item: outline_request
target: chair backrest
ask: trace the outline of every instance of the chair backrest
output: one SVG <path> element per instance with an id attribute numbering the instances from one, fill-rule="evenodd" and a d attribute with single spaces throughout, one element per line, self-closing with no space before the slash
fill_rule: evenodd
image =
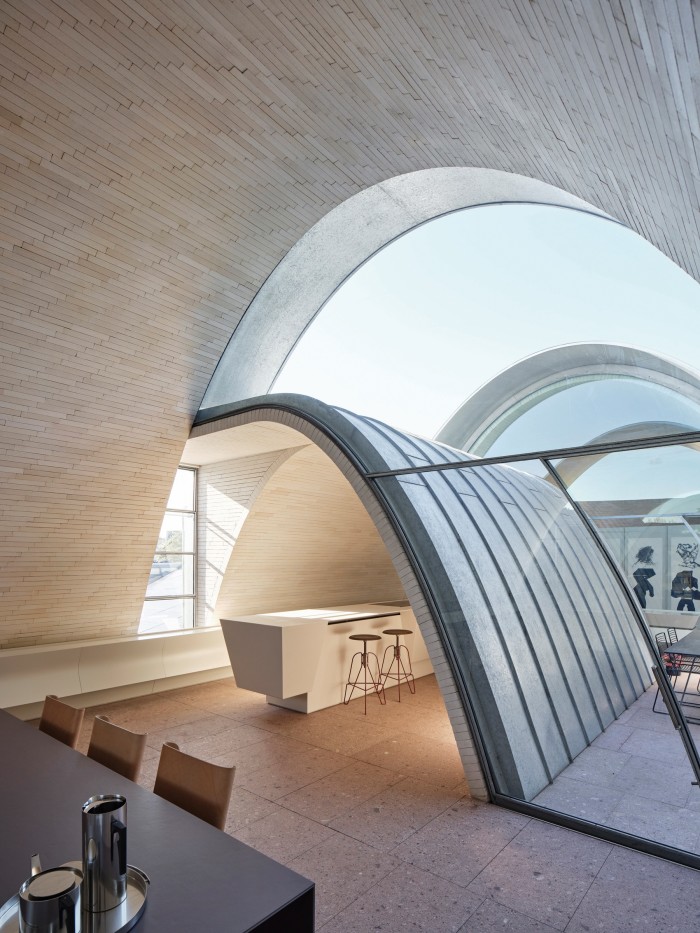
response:
<path id="1" fill-rule="evenodd" d="M 95 717 L 87 756 L 135 782 L 138 778 L 147 740 L 147 734 L 135 733 L 111 722 L 107 716 L 99 715 Z"/>
<path id="2" fill-rule="evenodd" d="M 661 632 L 657 632 L 655 636 L 656 643 L 660 653 L 664 653 L 668 646 L 668 641 L 665 633 Z"/>
<path id="3" fill-rule="evenodd" d="M 677 632 L 676 628 L 668 628 L 668 638 L 669 644 L 675 644 L 678 640 Z"/>
<path id="4" fill-rule="evenodd" d="M 220 829 L 225 826 L 235 773 L 235 767 L 226 767 L 213 764 L 182 752 L 175 743 L 165 743 L 162 748 L 153 792 Z"/>
<path id="5" fill-rule="evenodd" d="M 54 695 L 46 695 L 39 725 L 39 730 L 62 742 L 72 748 L 76 748 L 81 730 L 85 710 L 81 708 L 75 708 L 61 701 Z"/>

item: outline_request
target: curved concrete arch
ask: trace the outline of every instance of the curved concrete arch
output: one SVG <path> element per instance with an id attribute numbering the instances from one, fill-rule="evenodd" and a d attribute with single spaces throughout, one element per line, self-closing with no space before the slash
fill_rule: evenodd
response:
<path id="1" fill-rule="evenodd" d="M 315 224 L 295 245 L 273 271 L 254 298 L 232 336 L 214 372 L 201 404 L 200 411 L 268 392 L 293 347 L 332 293 L 362 264 L 390 242 L 418 226 L 447 213 L 471 207 L 508 203 L 532 203 L 585 211 L 609 220 L 613 218 L 581 199 L 537 179 L 490 169 L 461 167 L 428 169 L 401 175 L 372 186 L 342 202 Z"/>
<path id="2" fill-rule="evenodd" d="M 567 457 L 559 461 L 556 466 L 557 474 L 568 488 L 580 477 L 599 462 L 609 457 L 615 457 L 616 453 L 605 452 L 593 454 L 585 454 Z M 621 442 L 640 437 L 639 429 L 643 425 L 635 424 L 609 431 L 590 440 L 592 444 Z M 643 426 L 650 436 L 678 435 L 694 431 L 692 426 L 669 422 L 645 422 Z M 694 441 L 689 441 L 682 445 L 700 453 L 700 442 Z"/>
<path id="3" fill-rule="evenodd" d="M 453 461 L 456 451 L 437 443 L 412 437 L 379 422 L 297 395 L 274 395 L 226 407 L 194 429 L 193 438 L 256 421 L 281 423 L 308 437 L 337 465 L 355 490 L 383 540 L 416 617 L 448 708 L 472 794 L 486 795 L 485 768 L 499 792 L 530 800 L 649 686 L 649 676 L 635 614 L 597 546 L 560 491 L 539 478 L 504 465 L 372 479 L 370 473 Z"/>
<path id="4" fill-rule="evenodd" d="M 501 433 L 520 416 L 547 397 L 564 390 L 576 382 L 608 376 L 622 376 L 647 381 L 676 392 L 700 405 L 700 374 L 673 360 L 632 346 L 601 343 L 577 343 L 551 348 L 529 356 L 503 371 L 471 395 L 437 433 L 436 440 L 483 457 Z"/>

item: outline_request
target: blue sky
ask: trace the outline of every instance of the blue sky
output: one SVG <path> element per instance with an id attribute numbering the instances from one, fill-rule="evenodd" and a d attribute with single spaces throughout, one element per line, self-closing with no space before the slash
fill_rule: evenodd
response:
<path id="1" fill-rule="evenodd" d="M 433 436 L 461 403 L 485 382 L 520 359 L 547 348 L 566 343 L 596 341 L 627 344 L 649 350 L 694 367 L 700 351 L 693 326 L 698 311 L 700 286 L 647 242 L 623 226 L 579 211 L 532 205 L 496 205 L 460 211 L 425 224 L 390 244 L 357 270 L 330 299 L 294 349 L 273 390 L 301 392 L 426 436 Z"/>

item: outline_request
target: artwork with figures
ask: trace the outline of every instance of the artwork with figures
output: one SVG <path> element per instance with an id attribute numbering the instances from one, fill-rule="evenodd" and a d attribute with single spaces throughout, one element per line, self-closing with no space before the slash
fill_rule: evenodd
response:
<path id="1" fill-rule="evenodd" d="M 624 558 L 623 570 L 642 609 L 657 610 L 665 608 L 665 584 L 668 574 L 667 537 L 665 528 L 633 527 L 621 529 L 624 539 L 622 551 Z"/>
<path id="2" fill-rule="evenodd" d="M 698 579 L 693 573 L 694 568 L 699 566 L 696 560 L 698 553 L 698 542 L 680 541 L 676 544 L 675 551 L 677 559 L 680 563 L 681 568 L 674 577 L 671 586 L 671 597 L 679 599 L 676 609 L 680 611 L 686 610 L 692 612 L 696 612 L 695 600 L 700 599 L 700 592 L 698 592 Z"/>
<path id="3" fill-rule="evenodd" d="M 700 536 L 696 539 L 693 525 L 673 524 L 650 527 L 640 521 L 611 528 L 612 522 L 601 520 L 595 523 L 613 558 L 619 565 L 642 609 L 654 611 L 663 610 L 689 612 L 700 612 L 700 587 L 698 577 L 700 546 Z"/>

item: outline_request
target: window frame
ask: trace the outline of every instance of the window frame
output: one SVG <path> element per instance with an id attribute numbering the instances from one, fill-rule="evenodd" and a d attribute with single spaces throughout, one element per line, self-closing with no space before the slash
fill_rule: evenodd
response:
<path id="1" fill-rule="evenodd" d="M 179 464 L 173 481 L 173 486 L 180 470 L 192 472 L 193 474 L 192 509 L 165 508 L 160 528 L 168 515 L 191 515 L 193 521 L 192 544 L 193 550 L 169 551 L 159 549 L 157 540 L 150 568 L 158 555 L 181 558 L 192 557 L 192 593 L 181 592 L 177 594 L 153 596 L 148 595 L 148 583 L 142 611 L 142 616 L 147 603 L 170 601 L 190 601 L 192 608 L 192 624 L 164 630 L 168 632 L 190 631 L 197 627 L 197 591 L 198 525 L 198 467 L 185 464 Z M 143 632 L 139 622 L 139 634 L 149 634 L 148 630 Z M 184 579 L 184 559 L 183 561 L 183 581 Z"/>

